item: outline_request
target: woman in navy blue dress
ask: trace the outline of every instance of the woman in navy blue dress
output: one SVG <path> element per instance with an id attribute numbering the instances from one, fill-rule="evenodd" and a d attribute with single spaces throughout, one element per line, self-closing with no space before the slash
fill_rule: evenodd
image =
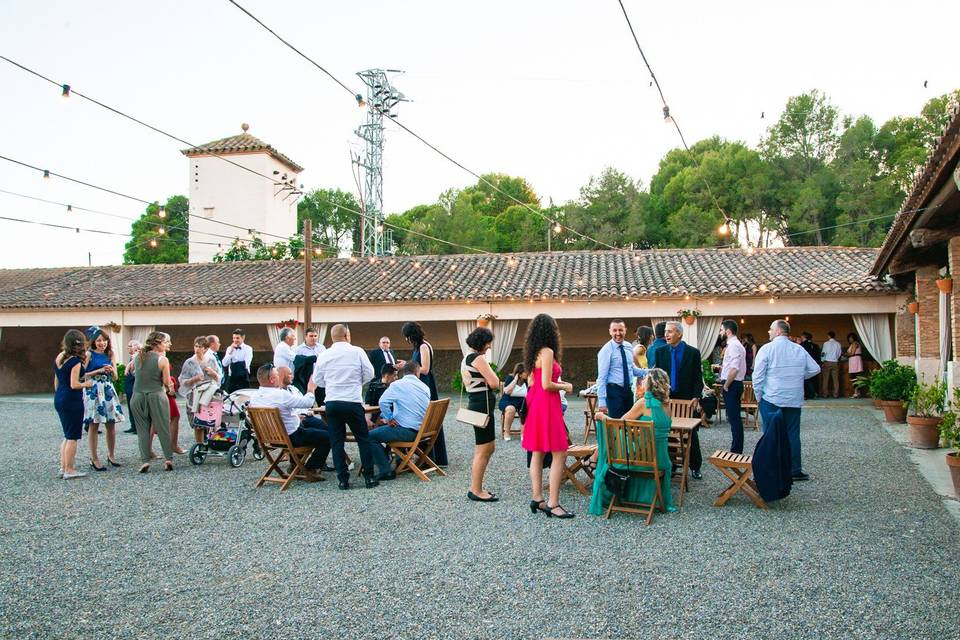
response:
<path id="1" fill-rule="evenodd" d="M 417 322 L 407 322 L 402 327 L 402 335 L 414 348 L 410 359 L 417 362 L 422 366 L 420 380 L 426 384 L 430 390 L 430 400 L 434 401 L 439 399 L 436 383 L 432 368 L 433 362 L 433 350 L 431 345 L 426 341 L 422 327 Z M 444 467 L 448 465 L 448 458 L 442 426 L 438 432 L 431 456 L 438 466 Z"/>
<path id="2" fill-rule="evenodd" d="M 64 439 L 60 446 L 60 464 L 59 477 L 70 479 L 86 476 L 75 468 L 75 461 L 78 442 L 82 436 L 84 412 L 83 389 L 93 386 L 93 380 L 84 380 L 87 342 L 83 332 L 71 329 L 65 334 L 61 347 L 61 352 L 56 358 L 54 364 L 55 377 L 54 384 L 55 388 L 54 405 L 59 417 L 64 435 Z"/>

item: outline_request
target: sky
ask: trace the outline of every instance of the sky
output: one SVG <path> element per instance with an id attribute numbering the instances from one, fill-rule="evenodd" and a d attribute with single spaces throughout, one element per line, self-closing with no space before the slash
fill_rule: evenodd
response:
<path id="1" fill-rule="evenodd" d="M 674 129 L 664 123 L 661 104 L 615 0 L 549 0 L 286 2 L 237 1 L 358 93 L 364 88 L 355 72 L 372 67 L 404 69 L 393 81 L 413 102 L 400 104 L 399 120 L 476 173 L 499 172 L 525 177 L 545 204 L 575 199 L 583 185 L 610 165 L 647 184 L 664 153 L 680 144 Z M 365 115 L 348 93 L 225 0 L 138 2 L 102 0 L 33 2 L 0 0 L 0 54 L 194 144 L 241 133 L 240 124 L 306 168 L 299 179 L 306 187 L 354 190 L 349 153 L 360 146 L 353 132 Z M 895 115 L 915 115 L 926 100 L 960 86 L 954 41 L 937 35 L 936 25 L 960 24 L 959 2 L 656 3 L 624 0 L 637 35 L 689 144 L 712 135 L 756 145 L 790 97 L 818 87 L 847 115 L 869 114 L 877 123 Z M 188 163 L 180 144 L 77 98 L 62 99 L 58 88 L 0 60 L 0 155 L 151 201 L 189 192 Z M 0 268 L 120 264 L 126 239 L 0 220 Z M 388 214 L 433 201 L 447 188 L 468 186 L 477 180 L 399 130 L 387 127 L 384 166 L 384 209 Z M 0 160 L 0 189 L 134 218 L 143 212 L 143 204 L 53 178 Z M 130 221 L 50 205 L 0 193 L 0 216 L 127 233 Z"/>

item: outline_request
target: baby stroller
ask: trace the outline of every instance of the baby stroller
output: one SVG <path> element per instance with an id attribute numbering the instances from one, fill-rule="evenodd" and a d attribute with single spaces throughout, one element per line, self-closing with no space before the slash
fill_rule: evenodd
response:
<path id="1" fill-rule="evenodd" d="M 224 397 L 222 391 L 216 394 L 210 404 L 201 407 L 195 415 L 193 427 L 205 429 L 204 442 L 194 444 L 189 451 L 189 459 L 193 465 L 202 465 L 208 455 L 228 458 L 230 465 L 237 469 L 245 461 L 248 443 L 253 443 L 253 455 L 256 460 L 262 460 L 264 456 L 246 418 L 245 409 L 253 390 L 242 388 Z"/>

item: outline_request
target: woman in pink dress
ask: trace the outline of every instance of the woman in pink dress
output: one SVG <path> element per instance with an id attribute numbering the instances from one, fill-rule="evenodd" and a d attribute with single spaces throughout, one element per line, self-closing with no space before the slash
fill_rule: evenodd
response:
<path id="1" fill-rule="evenodd" d="M 860 397 L 859 388 L 853 385 L 857 378 L 861 376 L 864 370 L 863 351 L 861 342 L 858 335 L 853 332 L 847 335 L 848 347 L 845 353 L 848 360 L 848 371 L 853 392 L 851 397 L 856 398 Z"/>
<path id="2" fill-rule="evenodd" d="M 542 511 L 549 517 L 571 518 L 575 515 L 559 505 L 559 494 L 569 440 L 561 405 L 560 390 L 571 393 L 573 388 L 570 383 L 560 382 L 561 368 L 556 362 L 560 357 L 560 334 L 555 320 L 547 314 L 538 314 L 529 324 L 525 335 L 524 358 L 525 369 L 530 372 L 526 402 L 527 416 L 522 437 L 522 447 L 532 453 L 529 468 L 532 487 L 531 513 Z M 549 500 L 543 500 L 542 473 L 544 456 L 549 451 L 552 455 L 549 477 Z"/>

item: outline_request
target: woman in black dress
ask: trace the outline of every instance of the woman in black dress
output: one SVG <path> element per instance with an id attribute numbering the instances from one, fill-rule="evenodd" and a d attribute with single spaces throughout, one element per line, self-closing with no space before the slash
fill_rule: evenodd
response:
<path id="1" fill-rule="evenodd" d="M 439 399 L 436 383 L 432 368 L 433 360 L 433 350 L 431 345 L 426 341 L 422 327 L 417 322 L 407 322 L 402 327 L 402 336 L 414 347 L 411 360 L 418 362 L 421 366 L 420 380 L 426 384 L 430 390 L 430 400 L 434 401 Z M 444 467 L 448 465 L 448 459 L 443 430 L 442 427 L 438 433 L 431 456 L 438 466 Z"/>

